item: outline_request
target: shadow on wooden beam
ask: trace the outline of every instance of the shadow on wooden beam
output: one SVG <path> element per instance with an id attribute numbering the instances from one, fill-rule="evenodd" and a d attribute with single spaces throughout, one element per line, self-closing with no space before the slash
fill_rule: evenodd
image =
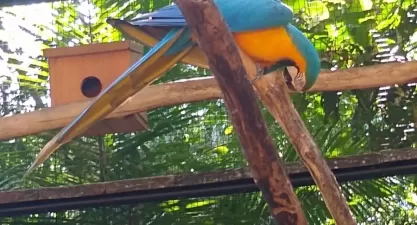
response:
<path id="1" fill-rule="evenodd" d="M 221 98 L 221 92 L 217 85 L 217 83 L 213 77 L 205 77 L 207 78 L 194 79 L 178 82 L 154 85 L 150 86 L 133 96 L 130 100 L 110 114 L 107 118 L 116 118 L 161 107 Z M 394 85 L 395 84 L 404 84 L 417 81 L 417 61 L 403 63 L 390 63 L 379 65 L 362 67 L 333 71 L 323 71 L 320 76 L 316 84 L 312 87 L 311 92 L 342 90 L 360 89 Z M 84 101 L 40 110 L 23 114 L 0 118 L 0 140 L 4 140 L 38 133 L 63 127 L 73 120 L 92 101 Z"/>
<path id="2" fill-rule="evenodd" d="M 177 175 L 173 175 L 116 181 L 65 187 L 46 188 L 27 190 L 0 192 L 0 217 L 44 212 L 102 206 L 114 206 L 126 204 L 133 204 L 183 198 L 215 196 L 259 191 L 254 183 L 248 168 L 243 168 L 223 171 Z M 401 149 L 397 150 L 388 150 L 367 154 L 328 159 L 327 162 L 339 182 L 372 179 L 389 176 L 417 174 L 417 149 Z M 314 183 L 310 175 L 302 163 L 287 163 L 286 168 L 294 187 L 313 185 Z"/>

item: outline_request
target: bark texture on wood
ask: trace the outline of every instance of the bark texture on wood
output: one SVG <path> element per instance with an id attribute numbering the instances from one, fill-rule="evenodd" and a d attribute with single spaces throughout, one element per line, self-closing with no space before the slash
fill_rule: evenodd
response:
<path id="1" fill-rule="evenodd" d="M 200 79 L 195 79 L 172 83 L 153 85 L 145 88 L 140 92 L 135 95 L 127 102 L 118 108 L 106 118 L 114 118 L 166 106 L 198 101 L 221 98 L 221 92 L 214 78 L 210 77 Z M 367 88 L 412 82 L 417 81 L 417 62 L 407 62 L 405 63 L 393 63 L 340 70 L 331 72 L 326 70 L 322 71 L 316 83 L 309 91 L 321 91 L 344 90 L 362 88 Z M 63 127 L 67 125 L 92 102 L 90 101 L 83 101 L 55 107 L 45 108 L 41 110 L 13 116 L 0 118 L 0 140 L 4 140 L 33 134 Z"/>
<path id="2" fill-rule="evenodd" d="M 343 195 L 339 185 L 316 144 L 294 106 L 290 97 L 290 95 L 282 73 L 275 72 L 264 76 L 260 79 L 253 82 L 253 84 L 264 105 L 279 123 L 294 146 L 296 151 L 308 169 L 319 189 L 323 197 L 325 203 L 330 213 L 338 225 L 355 225 L 356 223 Z M 249 79 L 255 79 L 256 67 L 250 59 L 242 53 L 245 66 L 249 72 Z"/>
<path id="3" fill-rule="evenodd" d="M 252 87 L 246 77 L 247 73 L 242 63 L 239 53 L 232 36 L 217 8 L 211 0 L 177 0 L 176 2 L 183 14 L 189 26 L 196 37 L 200 47 L 207 57 L 209 66 L 213 73 L 223 94 L 224 99 L 229 115 L 238 135 L 243 148 L 244 154 L 249 163 L 253 176 L 255 182 L 261 191 L 268 205 L 275 222 L 282 225 L 298 225 L 307 224 L 303 211 L 280 159 L 278 158 L 274 143 L 268 132 L 267 127 L 256 101 L 256 97 Z"/>

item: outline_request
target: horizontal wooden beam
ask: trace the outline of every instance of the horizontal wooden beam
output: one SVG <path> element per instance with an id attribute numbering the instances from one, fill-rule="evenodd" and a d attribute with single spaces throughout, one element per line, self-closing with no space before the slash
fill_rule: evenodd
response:
<path id="1" fill-rule="evenodd" d="M 107 118 L 114 118 L 145 111 L 161 107 L 174 105 L 191 102 L 221 98 L 221 92 L 217 85 L 217 83 L 213 77 L 194 79 L 178 82 L 154 85 L 150 86 L 133 96 L 130 100 L 110 114 Z M 390 63 L 372 66 L 359 67 L 334 71 L 323 71 L 315 85 L 311 88 L 310 92 L 333 91 L 370 88 L 400 84 L 404 84 L 417 81 L 417 61 L 403 63 Z M 64 127 L 74 119 L 92 101 L 83 101 L 49 108 L 45 108 L 37 111 L 0 118 L 0 140 L 4 140 L 38 133 Z"/>
<path id="2" fill-rule="evenodd" d="M 159 201 L 182 198 L 213 196 L 259 191 L 253 181 L 249 168 L 241 168 L 221 171 L 175 175 L 170 175 L 137 179 L 123 180 L 74 186 L 45 188 L 13 191 L 0 192 L 0 217 L 24 214 L 37 213 L 100 206 L 130 204 L 136 204 L 142 202 Z M 417 149 L 399 149 L 395 150 L 387 150 L 360 155 L 340 157 L 326 160 L 339 182 L 380 178 L 390 176 L 415 174 L 417 170 Z M 286 170 L 294 187 L 315 185 L 309 173 L 302 163 L 286 163 Z"/>

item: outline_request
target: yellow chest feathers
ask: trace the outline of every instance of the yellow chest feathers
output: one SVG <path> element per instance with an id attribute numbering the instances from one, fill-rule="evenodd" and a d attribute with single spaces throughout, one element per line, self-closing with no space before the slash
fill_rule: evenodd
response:
<path id="1" fill-rule="evenodd" d="M 271 28 L 269 29 L 258 30 L 254 31 L 240 32 L 233 33 L 236 43 L 240 49 L 257 63 L 271 65 L 281 60 L 286 59 L 290 59 L 299 63 L 304 61 L 301 55 L 294 44 L 284 28 Z M 304 65 L 298 65 L 301 69 L 305 69 L 305 63 L 300 63 Z"/>

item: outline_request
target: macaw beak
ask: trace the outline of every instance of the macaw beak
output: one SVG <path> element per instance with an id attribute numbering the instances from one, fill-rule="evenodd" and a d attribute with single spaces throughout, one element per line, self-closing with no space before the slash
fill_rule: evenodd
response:
<path id="1" fill-rule="evenodd" d="M 292 42 L 296 48 L 297 54 L 288 54 L 289 59 L 288 60 L 293 62 L 294 66 L 299 69 L 296 71 L 292 71 L 288 70 L 287 74 L 291 75 L 292 81 L 292 86 L 294 90 L 303 92 L 309 89 L 313 86 L 317 79 L 320 73 L 321 65 L 320 59 L 318 53 L 315 48 L 312 42 L 299 30 L 291 24 L 285 27 L 292 40 Z"/>

